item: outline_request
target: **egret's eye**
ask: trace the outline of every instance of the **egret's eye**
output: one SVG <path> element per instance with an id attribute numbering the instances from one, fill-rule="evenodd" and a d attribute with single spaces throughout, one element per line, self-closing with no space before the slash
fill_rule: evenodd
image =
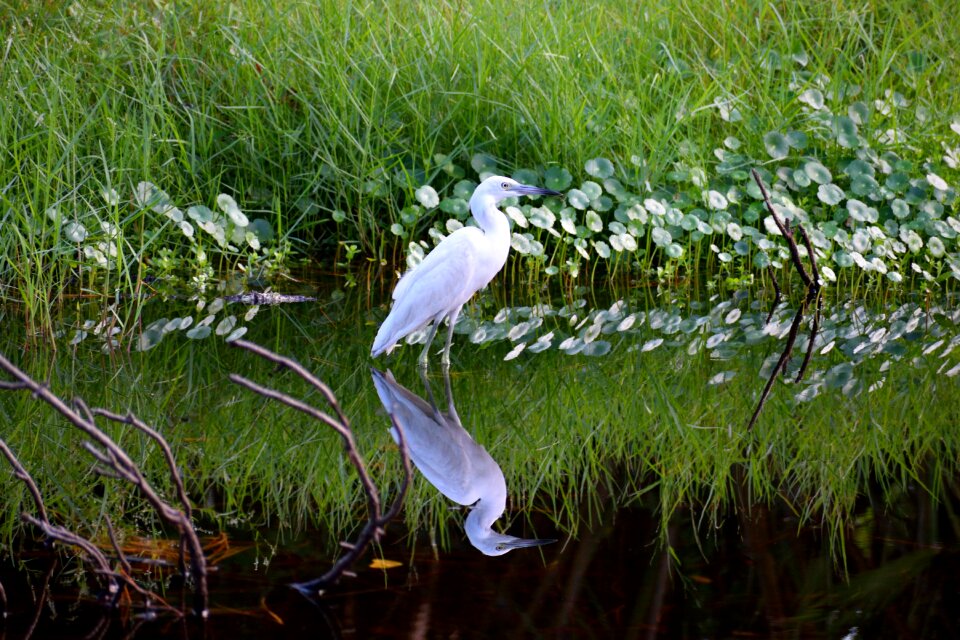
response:
<path id="1" fill-rule="evenodd" d="M 503 551 L 505 548 L 505 546 L 501 544 L 502 545 L 497 545 L 496 548 L 497 551 Z M 504 183 L 505 186 L 508 183 Z"/>
<path id="2" fill-rule="evenodd" d="M 511 185 L 507 182 L 502 182 L 501 185 L 500 185 L 503 190 L 509 190 L 510 186 Z"/>

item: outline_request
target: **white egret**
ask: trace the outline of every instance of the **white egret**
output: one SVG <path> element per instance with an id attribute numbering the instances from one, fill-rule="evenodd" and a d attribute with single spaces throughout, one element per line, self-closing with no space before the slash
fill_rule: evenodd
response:
<path id="1" fill-rule="evenodd" d="M 373 380 L 383 405 L 402 428 L 411 459 L 422 475 L 446 497 L 462 505 L 474 505 L 465 520 L 465 531 L 472 545 L 488 556 L 500 556 L 514 549 L 538 546 L 556 541 L 551 539 L 526 539 L 499 533 L 492 529 L 493 524 L 505 511 L 507 490 L 504 476 L 498 464 L 482 446 L 478 444 L 462 426 L 454 405 L 448 376 L 445 370 L 445 389 L 448 401 L 448 410 L 444 413 L 437 408 L 428 382 L 424 376 L 429 402 L 400 385 L 389 371 L 384 373 L 372 368 Z M 397 440 L 395 430 L 391 427 L 391 435 Z"/>
<path id="2" fill-rule="evenodd" d="M 449 367 L 451 345 L 455 323 L 464 304 L 499 272 L 505 263 L 511 243 L 510 227 L 506 217 L 496 206 L 503 199 L 525 195 L 563 195 L 557 191 L 521 184 L 510 178 L 495 175 L 486 179 L 476 188 L 469 202 L 471 211 L 480 227 L 463 227 L 448 236 L 430 252 L 416 268 L 404 273 L 393 291 L 393 307 L 379 329 L 370 354 L 375 357 L 390 349 L 405 336 L 432 323 L 426 343 L 418 362 L 426 368 L 430 346 L 442 321 L 446 318 L 450 327 L 441 361 L 443 367 Z"/>

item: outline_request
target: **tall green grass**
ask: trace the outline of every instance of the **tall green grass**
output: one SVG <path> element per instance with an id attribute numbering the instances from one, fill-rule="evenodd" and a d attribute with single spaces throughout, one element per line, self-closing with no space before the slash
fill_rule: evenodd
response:
<path id="1" fill-rule="evenodd" d="M 147 179 L 171 194 L 177 205 L 212 204 L 219 192 L 233 193 L 243 209 L 272 219 L 277 233 L 328 266 L 342 260 L 344 243 L 356 245 L 368 259 L 400 263 L 404 244 L 388 229 L 403 222 L 412 238 L 422 238 L 435 219 L 429 211 L 405 222 L 402 211 L 425 182 L 447 194 L 476 153 L 490 154 L 504 171 L 560 165 L 578 174 L 589 158 L 606 157 L 638 184 L 663 185 L 676 165 L 711 166 L 714 150 L 730 134 L 741 140 L 748 157 L 764 157 L 763 134 L 789 128 L 802 117 L 793 74 L 780 71 L 793 59 L 805 59 L 804 77 L 829 76 L 828 99 L 838 107 L 846 103 L 842 92 L 855 85 L 867 101 L 896 88 L 931 114 L 926 126 L 912 128 L 908 145 L 927 155 L 938 154 L 960 102 L 956 88 L 958 32 L 950 3 L 865 2 L 854 7 L 842 2 L 791 3 L 623 2 L 373 2 L 234 2 L 128 3 L 107 1 L 61 5 L 6 0 L 0 7 L 4 38 L 0 60 L 0 278 L 9 288 L 5 298 L 22 300 L 39 315 L 36 330 L 50 330 L 50 307 L 80 269 L 96 294 L 106 296 L 118 287 L 132 293 L 162 246 L 183 242 L 175 230 L 129 203 L 135 185 Z M 58 241 L 63 229 L 42 219 L 50 206 L 92 228 L 97 220 L 116 218 L 133 242 L 116 260 L 119 271 L 106 282 Z M 718 116 L 718 103 L 739 111 L 743 118 L 729 123 Z M 101 193 L 110 188 L 121 194 L 120 207 L 104 204 Z"/>

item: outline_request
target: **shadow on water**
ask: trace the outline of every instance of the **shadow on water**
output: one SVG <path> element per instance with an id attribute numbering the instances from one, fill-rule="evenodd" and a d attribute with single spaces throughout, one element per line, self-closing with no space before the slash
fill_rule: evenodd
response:
<path id="1" fill-rule="evenodd" d="M 954 462 L 939 460 L 936 443 L 953 443 L 949 433 L 902 445 L 901 455 L 925 464 L 883 466 L 899 453 L 887 444 L 865 462 L 848 455 L 899 427 L 921 432 L 915 416 L 942 422 L 951 397 L 930 389 L 945 364 L 923 365 L 922 357 L 958 342 L 944 329 L 918 348 L 902 345 L 923 331 L 923 315 L 909 309 L 886 317 L 899 328 L 883 331 L 856 313 L 857 331 L 816 314 L 803 358 L 790 358 L 789 349 L 802 331 L 802 313 L 765 323 L 739 313 L 734 299 L 689 322 L 671 310 L 608 311 L 594 334 L 611 340 L 631 316 L 644 331 L 628 335 L 604 358 L 540 352 L 523 363 L 502 360 L 510 345 L 462 345 L 452 381 L 445 377 L 446 409 L 437 406 L 428 379 L 424 398 L 399 385 L 390 373 L 366 376 L 370 327 L 345 319 L 334 329 L 310 325 L 294 338 L 280 329 L 285 353 L 295 352 L 307 335 L 321 335 L 333 346 L 304 353 L 300 360 L 334 381 L 373 469 L 397 464 L 380 401 L 405 415 L 412 457 L 422 475 L 407 500 L 407 521 L 391 523 L 382 545 L 355 565 L 356 578 L 342 581 L 314 604 L 287 585 L 319 575 L 331 562 L 330 527 L 295 529 L 276 516 L 244 526 L 238 503 L 228 482 L 201 495 L 208 526 L 230 528 L 234 539 L 258 541 L 250 550 L 222 559 L 210 577 L 210 622 L 155 620 L 109 614 L 92 601 L 75 559 L 65 564 L 41 551 L 0 563 L 10 614 L 0 622 L 0 637 L 419 637 L 956 637 L 960 632 L 954 612 L 960 605 L 960 494 Z M 315 477 L 321 448 L 340 456 L 337 441 L 223 388 L 224 372 L 251 367 L 214 343 L 186 350 L 169 336 L 160 348 L 197 362 L 185 371 L 211 389 L 211 399 L 187 415 L 212 414 L 216 420 L 171 422 L 179 452 L 199 472 L 220 471 L 234 483 L 239 471 L 227 461 L 265 465 L 258 483 L 274 478 L 332 491 L 343 474 L 337 466 Z M 556 543 L 489 559 L 479 551 L 494 530 L 562 538 Z M 447 455 L 446 470 L 463 471 L 463 453 L 485 463 L 486 490 L 471 492 L 444 472 L 433 450 L 439 442 L 456 445 Z M 804 369 L 811 358 L 808 387 L 775 386 L 780 374 Z M 388 362 L 401 380 L 417 380 L 411 364 L 400 357 Z M 274 319 L 263 311 L 249 333 L 262 340 Z M 746 424 L 758 401 L 768 405 L 752 430 Z M 179 416 L 184 397 L 162 380 Z M 830 511 L 842 492 L 852 497 L 846 511 Z M 151 394 L 149 366 L 133 376 Z M 286 385 L 283 374 L 260 368 L 256 373 Z M 320 496 L 292 494 L 310 510 Z M 416 425 L 424 427 L 422 452 L 414 445 Z M 359 528 L 357 514 L 348 510 L 346 530 Z M 871 366 L 870 352 L 894 364 Z M 720 357 L 687 348 L 697 341 Z M 785 353 L 766 347 L 787 337 Z M 941 401 L 918 405 L 927 390 Z M 717 469 L 730 477 L 722 482 L 708 476 Z M 875 371 L 883 374 L 884 386 L 870 380 Z M 91 372 L 89 386 L 104 383 Z M 727 490 L 725 501 L 710 498 Z"/>

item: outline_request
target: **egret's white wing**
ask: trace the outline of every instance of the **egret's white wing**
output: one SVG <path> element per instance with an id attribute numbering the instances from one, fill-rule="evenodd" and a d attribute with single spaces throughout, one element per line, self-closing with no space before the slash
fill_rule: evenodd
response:
<path id="1" fill-rule="evenodd" d="M 437 318 L 442 318 L 460 307 L 475 292 L 471 289 L 477 262 L 478 240 L 482 240 L 484 232 L 472 227 L 465 227 L 447 237 L 414 269 L 406 273 L 398 283 L 393 293 L 394 303 L 392 309 L 378 331 L 372 350 L 374 356 L 389 348 L 400 339 Z"/>
<path id="2" fill-rule="evenodd" d="M 393 300 L 400 300 L 406 297 L 408 289 L 416 288 L 421 291 L 428 284 L 447 284 L 451 287 L 464 286 L 469 282 L 476 264 L 476 253 L 478 245 L 483 239 L 483 231 L 474 227 L 463 227 L 447 237 L 429 253 L 425 257 L 415 268 L 407 271 L 399 280 L 392 294 Z"/>

